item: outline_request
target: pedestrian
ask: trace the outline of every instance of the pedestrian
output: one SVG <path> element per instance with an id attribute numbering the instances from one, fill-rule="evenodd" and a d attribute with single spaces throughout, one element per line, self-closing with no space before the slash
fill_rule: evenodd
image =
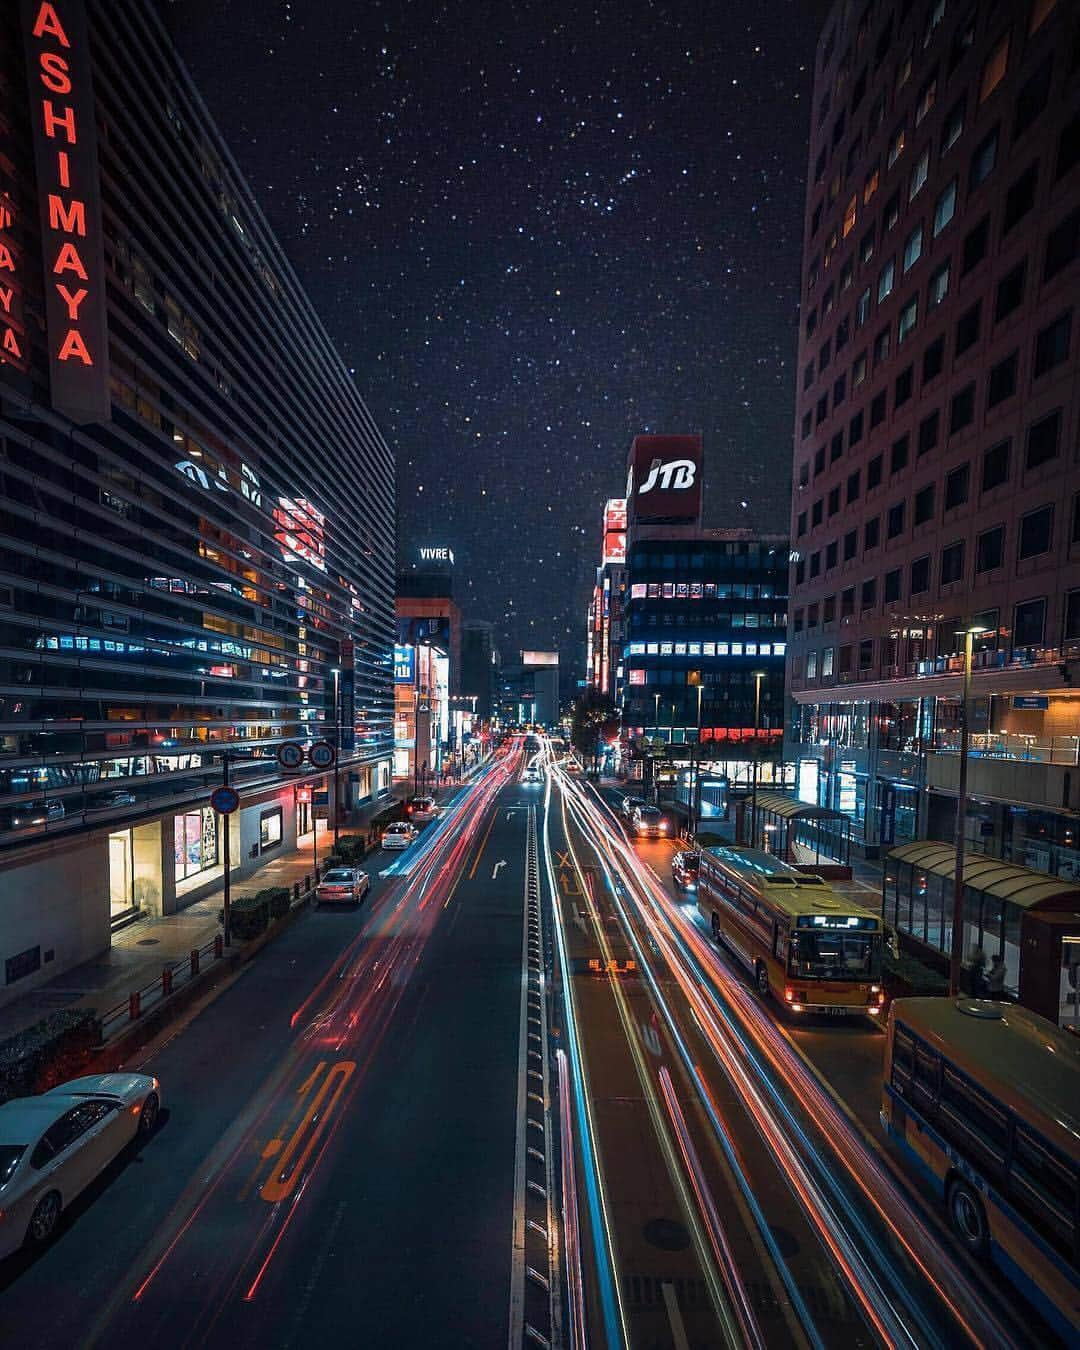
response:
<path id="1" fill-rule="evenodd" d="M 971 991 L 974 997 L 982 997 L 986 984 L 986 970 L 987 960 L 985 952 L 981 945 L 976 943 L 970 952 L 968 961 L 970 972 Z"/>
<path id="2" fill-rule="evenodd" d="M 986 996 L 992 1000 L 999 1000 L 1004 997 L 1005 987 L 1006 969 L 1003 956 L 999 953 L 993 956 L 986 980 Z"/>

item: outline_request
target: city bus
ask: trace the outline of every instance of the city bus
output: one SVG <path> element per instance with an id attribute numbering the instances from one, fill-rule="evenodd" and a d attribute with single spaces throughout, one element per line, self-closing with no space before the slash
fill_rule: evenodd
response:
<path id="1" fill-rule="evenodd" d="M 717 846 L 702 849 L 698 873 L 697 904 L 716 942 L 723 942 L 749 970 L 762 997 L 773 996 L 794 1013 L 823 1013 L 833 1015 L 879 1015 L 884 1003 L 881 980 L 882 930 L 880 918 L 838 894 L 819 877 L 805 874 L 769 853 L 751 848 Z"/>
<path id="2" fill-rule="evenodd" d="M 1068 1343 L 1074 1343 L 1080 1320 L 1080 1039 L 1027 1009 L 1010 1004 L 938 997 L 898 999 L 892 1004 L 888 1020 L 881 1117 L 883 1125 L 906 1158 L 945 1204 L 951 1225 L 966 1249 L 977 1259 L 998 1266 Z"/>

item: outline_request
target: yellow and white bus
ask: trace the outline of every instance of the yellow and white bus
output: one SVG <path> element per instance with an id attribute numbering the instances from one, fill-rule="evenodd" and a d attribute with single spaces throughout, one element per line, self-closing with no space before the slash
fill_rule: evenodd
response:
<path id="1" fill-rule="evenodd" d="M 890 1008 L 881 1118 L 885 1129 L 946 1205 L 952 1226 L 969 1253 L 1000 1268 L 1068 1343 L 1074 1343 L 1080 1321 L 1080 1039 L 1027 1009 L 1009 1004 L 939 997 L 897 999 Z"/>
<path id="2" fill-rule="evenodd" d="M 821 878 L 801 872 L 767 852 L 748 848 L 717 846 L 704 849 L 700 857 L 697 898 L 699 910 L 709 924 L 714 940 L 723 942 L 753 974 L 758 991 L 764 998 L 772 994 L 793 1012 L 844 1015 L 879 1015 L 884 1002 L 881 982 L 882 924 L 878 917 L 835 892 Z"/>

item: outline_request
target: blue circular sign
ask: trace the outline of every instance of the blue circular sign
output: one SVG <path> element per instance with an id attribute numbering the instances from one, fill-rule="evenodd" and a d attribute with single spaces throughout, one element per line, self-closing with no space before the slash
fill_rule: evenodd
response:
<path id="1" fill-rule="evenodd" d="M 323 740 L 313 743 L 308 750 L 308 758 L 313 767 L 321 769 L 330 767 L 334 762 L 336 757 L 334 748 L 328 741 Z"/>
<path id="2" fill-rule="evenodd" d="M 277 756 L 279 762 L 283 768 L 292 770 L 300 767 L 304 758 L 304 749 L 298 742 L 284 742 L 278 747 Z"/>
<path id="3" fill-rule="evenodd" d="M 238 809 L 240 802 L 239 794 L 234 788 L 222 785 L 216 788 L 212 793 L 210 799 L 211 805 L 219 814 L 226 815 L 232 814 Z"/>

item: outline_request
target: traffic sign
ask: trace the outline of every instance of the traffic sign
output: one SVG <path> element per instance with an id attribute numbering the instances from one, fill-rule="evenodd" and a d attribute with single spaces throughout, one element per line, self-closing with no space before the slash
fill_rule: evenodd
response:
<path id="1" fill-rule="evenodd" d="M 284 742 L 277 748 L 277 757 L 280 765 L 286 769 L 297 769 L 302 765 L 304 757 L 303 747 L 298 742 Z"/>
<path id="2" fill-rule="evenodd" d="M 214 810 L 223 815 L 229 815 L 235 812 L 240 804 L 239 794 L 232 786 L 220 785 L 211 793 L 210 802 Z"/>
<path id="3" fill-rule="evenodd" d="M 312 744 L 308 750 L 308 759 L 312 766 L 319 769 L 325 769 L 330 767 L 335 763 L 336 753 L 333 746 L 325 740 L 320 740 Z"/>

